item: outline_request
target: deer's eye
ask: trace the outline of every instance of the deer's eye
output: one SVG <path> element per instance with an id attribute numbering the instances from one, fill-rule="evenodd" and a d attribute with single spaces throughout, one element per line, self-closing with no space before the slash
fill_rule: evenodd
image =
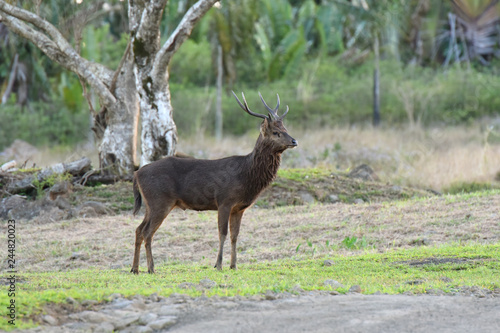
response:
<path id="1" fill-rule="evenodd" d="M 273 135 L 280 137 L 280 133 L 275 131 L 274 133 L 273 131 Z"/>

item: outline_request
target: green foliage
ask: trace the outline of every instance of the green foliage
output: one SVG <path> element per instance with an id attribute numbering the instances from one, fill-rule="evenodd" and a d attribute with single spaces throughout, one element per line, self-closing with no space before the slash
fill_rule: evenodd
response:
<path id="1" fill-rule="evenodd" d="M 162 43 L 164 43 L 168 37 L 174 30 L 182 18 L 182 14 L 183 15 L 187 9 L 186 2 L 188 1 L 176 0 L 168 1 L 164 11 L 164 14 L 160 29 L 162 33 Z"/>
<path id="2" fill-rule="evenodd" d="M 483 72 L 455 67 L 445 72 L 428 68 L 410 66 L 405 68 L 393 61 L 381 61 L 381 110 L 383 122 L 388 125 L 401 124 L 410 122 L 409 107 L 413 110 L 412 121 L 423 126 L 436 123 L 452 125 L 466 123 L 485 117 L 495 117 L 500 109 L 500 97 L 495 93 L 500 87 L 500 80 L 496 72 Z M 264 112 L 257 92 L 262 91 L 264 97 L 269 104 L 274 104 L 275 94 L 279 93 L 283 105 L 290 105 L 290 112 L 286 118 L 286 124 L 308 129 L 324 126 L 338 126 L 371 122 L 372 114 L 372 68 L 369 63 L 358 66 L 350 65 L 343 60 L 329 57 L 302 63 L 300 73 L 296 73 L 289 78 L 261 84 L 254 87 L 251 83 L 238 85 L 234 92 L 244 91 L 250 107 L 256 111 Z M 188 135 L 196 133 L 199 123 L 203 124 L 205 132 L 212 133 L 213 128 L 215 89 L 177 86 L 172 86 L 172 102 L 174 106 L 174 116 L 180 132 Z M 237 135 L 258 128 L 258 121 L 251 122 L 247 116 L 241 112 L 231 94 L 223 94 L 222 104 L 224 115 L 224 133 Z"/>
<path id="3" fill-rule="evenodd" d="M 14 54 L 19 53 L 19 61 L 27 65 L 28 99 L 28 107 L 14 105 L 16 94 L 11 95 L 8 104 L 1 107 L 0 114 L 2 120 L 0 124 L 0 150 L 7 146 L 16 138 L 27 141 L 38 146 L 45 145 L 72 145 L 86 138 L 89 132 L 89 118 L 87 102 L 82 95 L 82 88 L 77 76 L 72 73 L 63 71 L 61 67 L 42 54 L 39 50 L 30 43 L 14 34 L 9 34 L 9 45 L 1 45 L 5 46 L 0 53 L 0 93 L 5 87 L 9 69 Z M 96 24 L 87 26 L 83 31 L 81 50 L 82 56 L 92 61 L 98 62 L 112 69 L 117 68 L 128 41 L 128 34 L 122 34 L 118 36 L 111 33 L 109 24 L 96 20 Z M 46 5 L 42 5 L 40 9 L 41 14 L 56 24 L 61 17 L 67 18 L 76 13 L 75 3 L 53 1 Z M 72 31 L 61 31 L 65 34 L 72 33 Z M 53 14 L 65 14 L 62 16 Z"/>
<path id="4" fill-rule="evenodd" d="M 174 84 L 181 84 L 185 87 L 200 86 L 209 85 L 211 80 L 213 81 L 210 44 L 206 39 L 198 42 L 188 39 L 174 55 L 169 68 L 170 78 L 170 82 Z"/>
<path id="5" fill-rule="evenodd" d="M 43 190 L 46 188 L 51 187 L 57 183 L 71 180 L 72 179 L 72 175 L 68 173 L 58 174 L 54 174 L 42 180 L 39 180 L 38 174 L 36 172 L 34 175 L 34 180 L 32 181 L 32 185 L 34 186 L 37 199 L 39 199 L 43 197 Z"/>
<path id="6" fill-rule="evenodd" d="M 82 107 L 81 87 L 77 92 L 78 86 L 73 84 L 73 79 L 65 81 L 64 72 L 67 78 L 72 75 L 65 72 L 61 67 L 46 56 L 35 46 L 30 42 L 10 32 L 5 35 L 0 36 L 0 94 L 4 92 L 15 54 L 19 55 L 19 63 L 26 67 L 24 74 L 28 88 L 28 98 L 30 102 L 50 99 L 55 94 L 64 98 L 69 108 L 74 108 L 71 103 Z M 112 69 L 116 68 L 125 49 L 128 39 L 128 35 L 119 31 L 123 24 L 121 14 L 117 11 L 113 11 L 110 15 L 97 15 L 82 32 L 81 54 L 88 60 L 98 62 Z M 90 2 L 84 2 L 78 6 L 75 1 L 53 0 L 52 1 L 40 2 L 39 15 L 60 29 L 62 34 L 72 43 L 74 23 L 80 15 L 89 15 L 84 12 L 94 5 Z M 37 12 L 35 2 L 30 1 L 17 4 L 29 10 Z M 113 0 L 107 2 L 116 5 L 123 3 L 118 0 Z M 63 86 L 64 93 L 60 91 L 65 82 L 69 83 L 69 87 Z"/>
<path id="7" fill-rule="evenodd" d="M 368 8 L 344 0 L 331 2 L 275 0 L 222 0 L 220 8 L 212 8 L 196 27 L 191 36 L 173 58 L 169 68 L 175 119 L 181 136 L 202 132 L 213 133 L 216 69 L 214 65 L 215 48 L 219 43 L 224 49 L 223 63 L 227 90 L 223 97 L 224 133 L 238 135 L 258 128 L 258 122 L 253 123 L 237 107 L 229 90 L 244 91 L 253 110 L 261 108 L 257 92 L 262 91 L 269 102 L 279 92 L 283 104 L 288 104 L 291 110 L 285 122 L 297 127 L 312 128 L 371 122 L 373 98 L 373 66 L 370 55 L 354 62 L 348 57 L 342 59 L 339 55 L 346 51 L 370 49 L 374 32 L 380 35 L 382 56 L 388 59 L 381 62 L 381 105 L 382 121 L 389 125 L 409 122 L 416 125 L 468 123 L 483 117 L 497 117 L 500 107 L 498 66 L 476 68 L 474 63 L 469 71 L 456 66 L 445 71 L 427 66 L 406 65 L 391 58 L 391 48 L 402 49 L 409 47 L 401 38 L 393 46 L 390 42 L 390 31 L 400 32 L 411 11 L 405 2 L 367 0 Z M 5 89 L 10 66 L 15 53 L 28 68 L 30 87 L 29 98 L 33 115 L 11 108 L 16 96 L 0 112 L 4 120 L 0 126 L 0 149 L 16 138 L 38 143 L 73 143 L 85 138 L 89 123 L 84 113 L 87 108 L 77 76 L 64 71 L 29 42 L 10 34 L 9 44 L 0 43 L 0 93 Z M 95 19 L 83 30 L 81 52 L 84 57 L 113 69 L 117 67 L 129 38 L 123 31 L 127 19 L 116 13 Z M 55 0 L 41 5 L 41 15 L 57 25 L 84 7 L 59 0 Z M 192 1 L 168 1 L 161 27 L 163 43 L 175 28 Z M 435 5 L 431 5 L 430 13 L 435 19 L 427 21 L 424 31 L 436 31 L 439 15 Z M 47 110 L 52 108 L 60 112 L 59 117 L 47 117 Z M 47 106 L 32 101 L 52 99 Z M 402 56 L 407 59 L 414 57 L 412 50 Z M 71 40 L 72 30 L 63 31 Z M 26 3 L 25 7 L 33 10 L 35 5 Z M 19 119 L 13 119 L 13 113 L 19 113 Z M 83 124 L 79 133 L 76 124 Z M 448 4 L 444 11 L 452 9 Z"/>
<path id="8" fill-rule="evenodd" d="M 0 121 L 0 151 L 11 144 L 16 138 L 21 139 L 37 146 L 50 145 L 71 145 L 83 140 L 87 137 L 89 130 L 89 116 L 86 110 L 78 112 L 72 112 L 60 101 L 55 101 L 51 104 L 36 102 L 30 104 L 30 109 L 20 107 L 16 105 L 6 105 L 2 106 L 0 113 L 2 121 Z"/>
<path id="9" fill-rule="evenodd" d="M 171 91 L 172 103 L 174 110 L 173 116 L 178 130 L 179 136 L 184 136 L 193 135 L 197 133 L 207 132 L 212 133 L 214 128 L 214 114 L 215 88 L 211 87 L 206 89 L 197 87 L 192 87 L 188 88 L 183 85 L 171 84 L 170 89 Z"/>
<path id="10" fill-rule="evenodd" d="M 117 68 L 119 64 L 128 43 L 129 37 L 127 33 L 122 33 L 119 38 L 115 38 L 111 33 L 109 24 L 106 23 L 100 26 L 87 26 L 84 30 L 82 36 L 81 55 L 89 61 L 100 63 L 113 70 Z"/>
<path id="11" fill-rule="evenodd" d="M 261 10 L 262 14 L 255 26 L 255 39 L 260 50 L 267 74 L 267 80 L 271 82 L 283 78 L 289 78 L 299 71 L 304 57 L 315 45 L 320 54 L 327 50 L 327 38 L 334 36 L 338 37 L 332 30 L 333 21 L 324 16 L 317 15 L 324 9 L 316 5 L 314 1 L 310 0 L 303 2 L 296 15 L 294 9 L 287 0 L 261 0 Z M 335 45 L 331 49 L 340 50 L 339 46 Z"/>
<path id="12" fill-rule="evenodd" d="M 311 258 L 315 258 L 314 257 L 317 251 L 317 247 L 316 246 L 312 241 L 308 240 L 306 241 L 306 245 L 310 248 L 305 250 L 305 253 L 310 255 Z M 295 249 L 296 254 L 299 254 L 299 251 L 302 245 L 302 243 L 299 243 Z"/>
<path id="13" fill-rule="evenodd" d="M 363 249 L 367 247 L 367 242 L 365 237 L 363 236 L 360 240 L 358 237 L 354 236 L 351 237 L 347 236 L 343 239 L 341 245 L 348 249 Z"/>

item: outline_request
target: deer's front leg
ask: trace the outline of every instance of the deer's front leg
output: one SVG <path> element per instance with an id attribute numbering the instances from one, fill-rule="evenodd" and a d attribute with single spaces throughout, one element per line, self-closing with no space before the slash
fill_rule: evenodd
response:
<path id="1" fill-rule="evenodd" d="M 236 269 L 237 255 L 237 239 L 239 232 L 241 221 L 242 216 L 244 211 L 238 211 L 236 212 L 232 212 L 230 218 L 230 223 L 231 245 L 231 259 L 230 268 L 232 269 Z"/>
<path id="2" fill-rule="evenodd" d="M 218 270 L 222 270 L 223 249 L 225 240 L 228 232 L 229 217 L 230 213 L 230 208 L 221 206 L 218 211 L 218 220 L 219 242 L 219 250 L 216 263 L 214 267 L 218 269 Z"/>

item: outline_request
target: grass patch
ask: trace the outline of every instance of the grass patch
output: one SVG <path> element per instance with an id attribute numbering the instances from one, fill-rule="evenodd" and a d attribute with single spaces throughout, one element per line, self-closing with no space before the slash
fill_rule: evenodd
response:
<path id="1" fill-rule="evenodd" d="M 134 200 L 132 189 L 132 184 L 129 182 L 120 182 L 110 185 L 100 185 L 80 188 L 71 195 L 70 202 L 75 206 L 79 205 L 83 201 L 95 201 L 100 202 L 106 205 L 116 213 L 127 212 L 133 210 Z"/>
<path id="2" fill-rule="evenodd" d="M 429 192 L 413 188 L 399 187 L 395 187 L 386 183 L 371 181 L 364 181 L 350 177 L 345 173 L 331 168 L 319 167 L 317 168 L 285 168 L 278 170 L 277 178 L 270 188 L 265 190 L 259 198 L 256 204 L 260 207 L 268 208 L 289 205 L 297 205 L 310 203 L 310 199 L 304 196 L 308 194 L 317 202 L 321 202 L 328 203 L 340 201 L 347 203 L 355 203 L 357 199 L 361 199 L 365 202 L 380 202 L 407 199 L 414 197 L 430 196 Z"/>
<path id="3" fill-rule="evenodd" d="M 500 186 L 498 185 L 487 182 L 478 182 L 474 181 L 472 182 L 459 182 L 453 183 L 448 187 L 444 189 L 444 192 L 450 194 L 456 194 L 471 193 L 478 192 L 489 191 L 493 189 L 500 189 Z"/>
<path id="4" fill-rule="evenodd" d="M 384 253 L 366 251 L 349 256 L 331 256 L 318 259 L 306 259 L 302 256 L 290 259 L 240 265 L 236 272 L 226 268 L 221 272 L 215 270 L 209 265 L 174 263 L 157 267 L 157 275 L 141 274 L 137 276 L 131 274 L 126 270 L 103 270 L 93 269 L 62 272 L 28 273 L 18 274 L 18 290 L 16 301 L 18 318 L 17 329 L 33 326 L 29 319 L 42 312 L 45 305 L 49 303 L 64 303 L 68 296 L 80 301 L 91 299 L 104 303 L 112 293 L 121 293 L 126 297 L 138 294 L 147 295 L 154 293 L 164 296 L 168 296 L 173 293 L 183 293 L 191 296 L 212 295 L 226 296 L 243 295 L 247 296 L 264 293 L 269 290 L 276 292 L 294 292 L 294 287 L 298 285 L 305 290 L 331 290 L 332 287 L 324 284 L 326 279 L 335 279 L 346 287 L 337 289 L 341 293 L 346 293 L 351 285 L 360 285 L 363 294 L 371 294 L 378 291 L 391 294 L 397 294 L 409 291 L 416 293 L 424 293 L 431 288 L 451 292 L 458 286 L 475 286 L 492 289 L 500 287 L 500 244 L 484 245 L 474 243 L 466 245 L 455 244 L 432 247 L 423 247 L 400 250 L 389 250 Z M 210 289 L 182 289 L 177 286 L 184 282 L 197 283 L 206 278 L 216 281 L 217 287 Z M 3 296 L 0 300 L 0 308 L 6 308 L 8 299 Z M 0 325 L 0 329 L 7 330 L 11 329 L 5 320 Z M 331 267 L 323 265 L 324 258 L 335 262 Z M 415 280 L 422 281 L 417 284 L 408 283 Z M 451 282 L 443 282 L 443 275 Z"/>
<path id="5" fill-rule="evenodd" d="M 319 168 L 311 168 L 303 169 L 292 168 L 288 169 L 278 169 L 278 177 L 297 182 L 304 183 L 313 179 L 323 179 L 331 175 L 331 171 L 325 169 Z"/>

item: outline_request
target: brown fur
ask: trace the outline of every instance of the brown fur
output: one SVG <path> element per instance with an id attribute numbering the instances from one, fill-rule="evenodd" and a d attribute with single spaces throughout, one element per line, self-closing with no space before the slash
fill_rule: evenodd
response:
<path id="1" fill-rule="evenodd" d="M 190 158 L 168 157 L 145 166 L 135 172 L 133 183 L 135 201 L 134 214 L 140 209 L 143 199 L 146 205 L 146 213 L 143 221 L 136 230 L 135 252 L 131 272 L 138 274 L 140 249 L 144 240 L 149 274 L 154 272 L 154 264 L 151 249 L 153 235 L 173 208 L 200 210 L 218 210 L 219 250 L 215 267 L 220 270 L 222 266 L 223 247 L 229 228 L 231 235 L 231 268 L 236 270 L 236 244 L 243 213 L 255 201 L 258 196 L 275 178 L 281 161 L 281 153 L 289 147 L 294 147 L 298 144 L 287 132 L 281 118 L 268 116 L 262 122 L 260 135 L 252 152 L 244 156 L 233 156 L 215 160 L 205 160 Z"/>

